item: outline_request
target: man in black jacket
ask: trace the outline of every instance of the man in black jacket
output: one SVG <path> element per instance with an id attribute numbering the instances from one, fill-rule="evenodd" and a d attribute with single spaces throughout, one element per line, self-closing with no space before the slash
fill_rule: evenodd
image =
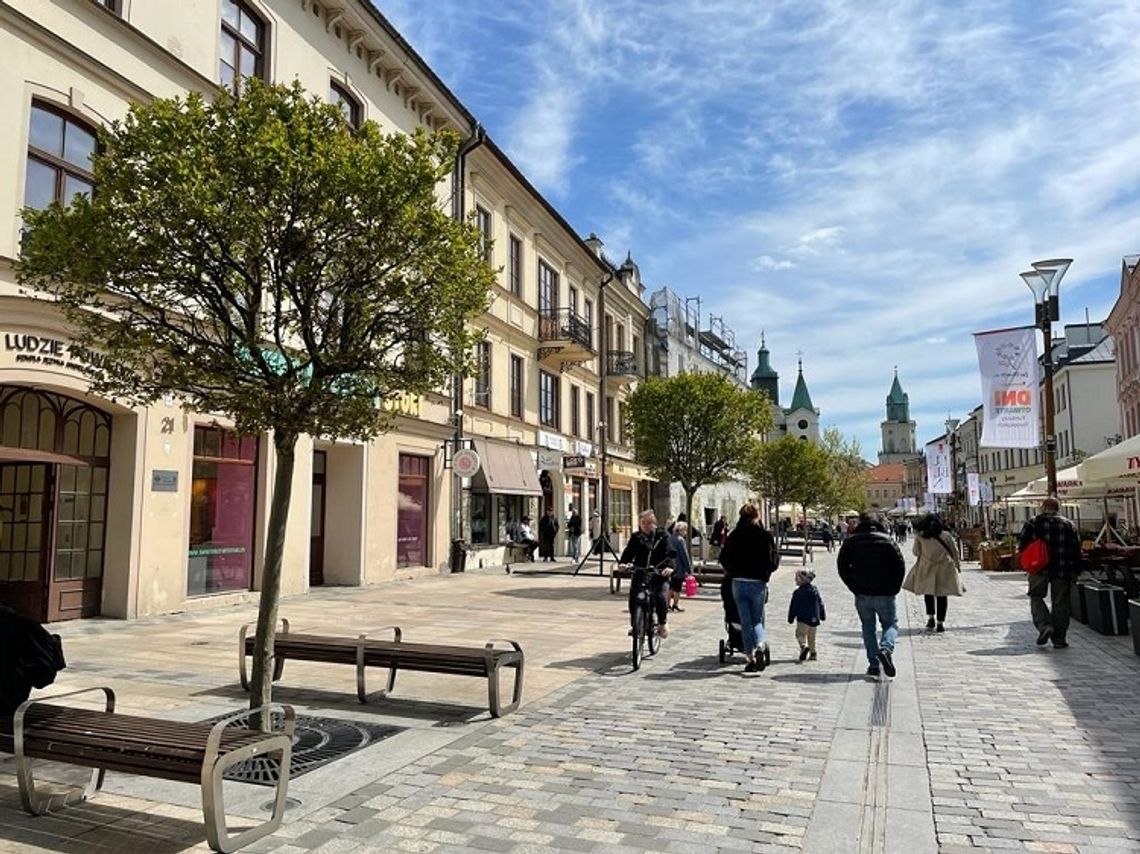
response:
<path id="1" fill-rule="evenodd" d="M 658 617 L 658 633 L 663 639 L 668 636 L 667 620 L 668 604 L 666 594 L 666 587 L 676 553 L 669 542 L 669 537 L 665 530 L 658 527 L 656 517 L 652 510 L 645 510 L 639 514 L 639 529 L 632 536 L 622 552 L 619 563 L 632 568 L 628 606 L 631 623 L 630 636 L 634 635 L 638 628 L 633 623 L 635 608 L 646 586 Z"/>
<path id="2" fill-rule="evenodd" d="M 1066 638 L 1071 616 L 1070 592 L 1072 579 L 1081 571 L 1082 556 L 1079 536 L 1072 522 L 1060 514 L 1060 504 L 1056 498 L 1048 497 L 1042 502 L 1041 513 L 1025 524 L 1020 536 L 1019 549 L 1025 549 L 1034 539 L 1044 539 L 1048 553 L 1048 564 L 1039 573 L 1028 576 L 1028 586 L 1033 622 L 1038 631 L 1037 645 L 1043 646 L 1052 639 L 1054 648 L 1061 649 L 1068 647 Z M 1051 595 L 1052 611 L 1045 601 L 1046 594 Z"/>
<path id="3" fill-rule="evenodd" d="M 838 569 L 840 577 L 855 596 L 855 606 L 861 620 L 864 643 L 869 663 L 867 675 L 878 676 L 881 667 L 888 677 L 895 677 L 896 670 L 893 660 L 893 653 L 898 630 L 896 606 L 896 598 L 905 575 L 905 563 L 899 547 L 878 523 L 864 514 L 853 532 L 844 542 L 838 554 Z M 882 629 L 881 640 L 876 634 L 876 617 Z"/>

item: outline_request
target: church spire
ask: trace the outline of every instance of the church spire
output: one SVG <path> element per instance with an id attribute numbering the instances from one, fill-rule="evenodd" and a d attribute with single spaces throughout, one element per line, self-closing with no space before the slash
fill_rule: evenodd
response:
<path id="1" fill-rule="evenodd" d="M 802 354 L 800 354 L 798 360 L 798 375 L 789 412 L 799 409 L 815 410 L 803 375 Z"/>
<path id="2" fill-rule="evenodd" d="M 909 422 L 909 397 L 903 390 L 900 383 L 896 366 L 892 385 L 886 400 L 887 421 Z"/>

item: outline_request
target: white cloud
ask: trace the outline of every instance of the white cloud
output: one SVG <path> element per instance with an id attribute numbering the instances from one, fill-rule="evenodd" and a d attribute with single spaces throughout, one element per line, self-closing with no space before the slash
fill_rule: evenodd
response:
<path id="1" fill-rule="evenodd" d="M 768 255 L 762 255 L 752 261 L 750 266 L 753 270 L 760 271 L 776 271 L 792 269 L 796 267 L 795 263 L 787 259 L 778 259 Z"/>

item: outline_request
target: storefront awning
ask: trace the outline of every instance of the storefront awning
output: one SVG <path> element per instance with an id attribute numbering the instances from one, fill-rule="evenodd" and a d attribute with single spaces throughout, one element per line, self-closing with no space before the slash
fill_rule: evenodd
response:
<path id="1" fill-rule="evenodd" d="M 0 462 L 14 462 L 59 464 L 89 466 L 88 461 L 75 456 L 44 451 L 39 450 L 0 446 Z"/>
<path id="2" fill-rule="evenodd" d="M 522 446 L 496 442 L 485 439 L 476 438 L 472 441 L 481 461 L 480 471 L 472 478 L 474 488 L 497 494 L 517 495 L 541 497 L 543 493 L 535 466 L 529 450 Z"/>

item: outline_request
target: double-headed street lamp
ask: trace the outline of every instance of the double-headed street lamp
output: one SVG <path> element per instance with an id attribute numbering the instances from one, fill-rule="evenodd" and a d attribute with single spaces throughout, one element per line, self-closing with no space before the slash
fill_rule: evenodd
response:
<path id="1" fill-rule="evenodd" d="M 1045 442 L 1045 457 L 1048 495 L 1055 496 L 1057 489 L 1056 462 L 1056 442 L 1054 432 L 1054 395 L 1053 384 L 1054 364 L 1052 354 L 1052 322 L 1059 320 L 1059 288 L 1061 281 L 1072 263 L 1072 259 L 1048 259 L 1031 263 L 1031 270 L 1019 274 L 1033 294 L 1035 301 L 1035 325 L 1044 335 L 1045 394 L 1044 399 Z"/>

